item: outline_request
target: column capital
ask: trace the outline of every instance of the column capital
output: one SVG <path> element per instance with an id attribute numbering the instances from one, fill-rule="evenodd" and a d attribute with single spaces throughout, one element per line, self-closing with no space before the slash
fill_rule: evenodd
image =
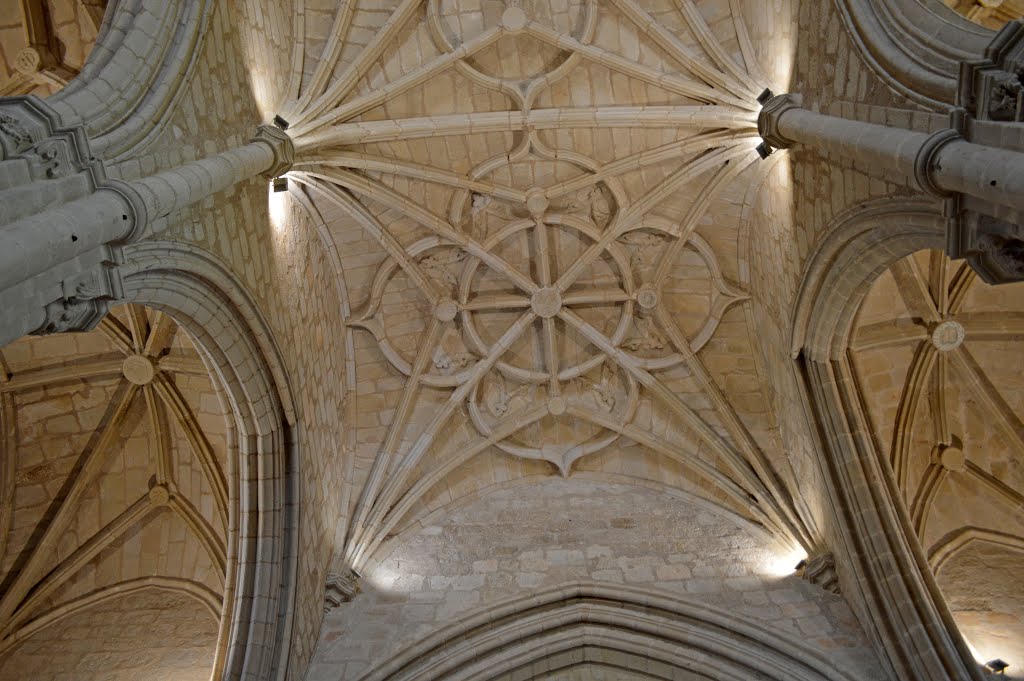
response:
<path id="1" fill-rule="evenodd" d="M 36 96 L 5 97 L 0 101 L 0 160 L 23 159 L 28 162 L 32 180 L 57 179 L 81 172 L 87 173 L 94 188 L 103 184 L 106 178 L 102 163 L 91 154 L 87 135 L 83 124 L 66 125 L 52 107 Z"/>
<path id="2" fill-rule="evenodd" d="M 63 280 L 60 285 L 63 293 L 61 298 L 49 303 L 45 307 L 45 320 L 41 326 L 30 333 L 38 336 L 58 333 L 87 331 L 95 328 L 107 313 L 114 302 L 123 298 L 123 290 L 120 272 L 115 254 L 110 250 L 109 257 L 93 267 Z"/>
<path id="3" fill-rule="evenodd" d="M 329 572 L 326 579 L 325 598 L 325 604 L 324 611 L 326 612 L 352 600 L 360 592 L 360 576 L 350 569 L 346 569 L 339 572 Z"/>
<path id="4" fill-rule="evenodd" d="M 957 106 L 965 108 L 975 119 L 1009 122 L 1024 122 L 1024 20 L 1008 22 L 999 32 L 987 48 L 983 58 L 961 62 L 956 100 Z"/>
<path id="5" fill-rule="evenodd" d="M 793 109 L 802 107 L 799 96 L 785 93 L 773 96 L 765 102 L 758 116 L 758 126 L 759 134 L 768 146 L 770 151 L 781 149 L 786 149 L 792 146 L 796 142 L 783 136 L 779 131 L 779 121 L 784 114 Z"/>
<path id="6" fill-rule="evenodd" d="M 294 163 L 295 153 L 294 143 L 286 132 L 274 126 L 268 125 L 260 125 L 251 141 L 265 143 L 270 147 L 274 155 L 274 164 L 262 174 L 267 180 L 282 176 L 289 171 Z"/>
<path id="7" fill-rule="evenodd" d="M 1024 226 L 970 210 L 960 210 L 955 204 L 950 210 L 950 227 L 947 232 L 946 254 L 953 259 L 965 258 L 970 265 L 986 283 L 994 285 L 1024 281 Z"/>

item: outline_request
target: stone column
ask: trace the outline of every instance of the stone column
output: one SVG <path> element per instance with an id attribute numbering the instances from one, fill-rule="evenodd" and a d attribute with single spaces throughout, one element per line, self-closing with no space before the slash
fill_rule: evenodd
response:
<path id="1" fill-rule="evenodd" d="M 953 258 L 965 258 L 984 280 L 991 284 L 1024 281 L 1024 22 L 1009 22 L 996 36 L 982 58 L 961 63 L 956 107 L 951 113 L 950 128 L 929 134 L 824 115 L 803 109 L 798 98 L 787 94 L 772 96 L 768 90 L 759 98 L 763 106 L 757 126 L 765 143 L 758 149 L 764 158 L 775 150 L 799 145 L 861 162 L 870 171 L 903 175 L 917 189 L 947 201 L 947 254 Z"/>
<path id="2" fill-rule="evenodd" d="M 293 162 L 294 148 L 289 137 L 276 127 L 260 126 L 249 144 L 129 183 L 107 179 L 101 162 L 91 157 L 82 128 L 62 129 L 44 103 L 33 98 L 10 98 L 0 108 L 0 191 L 1 217 L 14 218 L 0 227 L 0 346 L 28 333 L 50 333 L 93 328 L 106 312 L 110 302 L 121 297 L 116 270 L 121 246 L 145 237 L 165 217 L 248 178 L 262 175 L 269 179 L 287 172 Z"/>
<path id="3" fill-rule="evenodd" d="M 897 173 L 912 179 L 917 189 L 942 197 L 958 194 L 968 195 L 1019 212 L 1024 212 L 1024 153 L 974 144 L 965 140 L 957 130 L 951 128 L 931 134 L 867 123 L 812 112 L 800 107 L 798 101 L 790 95 L 778 95 L 768 101 L 759 116 L 759 132 L 770 149 L 786 149 L 798 144 L 861 162 L 868 168 Z"/>

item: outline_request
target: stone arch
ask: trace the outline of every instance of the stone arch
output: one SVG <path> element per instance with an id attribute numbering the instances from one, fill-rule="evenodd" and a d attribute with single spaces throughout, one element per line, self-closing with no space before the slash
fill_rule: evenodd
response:
<path id="1" fill-rule="evenodd" d="M 21 678 L 25 669 L 36 669 L 41 679 L 84 661 L 62 658 L 51 664 L 41 651 L 63 638 L 66 645 L 57 650 L 125 649 L 134 635 L 114 625 L 118 612 L 130 611 L 129 606 L 107 604 L 112 597 L 155 585 L 190 596 L 147 596 L 143 598 L 154 611 L 170 611 L 171 626 L 187 628 L 191 617 L 205 633 L 188 638 L 195 654 L 189 674 L 209 675 L 215 669 L 227 565 L 228 489 L 234 482 L 226 467 L 235 436 L 220 386 L 170 316 L 140 305 L 120 305 L 92 332 L 23 339 L 3 349 L 0 393 L 0 552 L 3 556 L 0 614 L 0 657 L 4 658 L 2 678 Z M 23 649 L 20 644 L 46 627 L 75 614 L 76 632 L 47 632 Z M 138 650 L 166 650 L 165 641 L 145 634 L 137 639 Z M 105 620 L 98 612 L 116 613 Z"/>
<path id="2" fill-rule="evenodd" d="M 229 524 L 228 569 L 221 635 L 227 642 L 223 655 L 223 679 L 273 679 L 287 667 L 294 600 L 298 526 L 298 454 L 294 431 L 297 425 L 289 385 L 269 327 L 251 298 L 223 266 L 207 254 L 184 244 L 149 241 L 125 248 L 126 264 L 123 270 L 124 298 L 168 313 L 189 332 L 211 371 L 217 375 L 225 389 L 238 435 L 236 462 L 238 487 L 232 491 L 232 517 Z"/>
<path id="3" fill-rule="evenodd" d="M 21 679 L 28 674 L 37 679 L 94 678 L 99 673 L 105 678 L 130 678 L 134 677 L 195 679 L 210 678 L 209 660 L 215 647 L 213 635 L 220 612 L 210 608 L 218 598 L 199 585 L 188 581 L 150 578 L 137 580 L 93 593 L 69 603 L 41 618 L 6 648 L 0 663 L 0 678 Z"/>
<path id="4" fill-rule="evenodd" d="M 926 199 L 883 199 L 854 207 L 838 215 L 808 259 L 801 282 L 793 315 L 792 348 L 794 357 L 800 352 L 813 354 L 816 359 L 838 354 L 846 346 L 854 315 L 871 284 L 883 270 L 901 257 L 922 249 L 944 247 L 945 220 L 937 203 Z"/>
<path id="5" fill-rule="evenodd" d="M 854 678 L 790 636 L 767 630 L 762 625 L 701 603 L 632 587 L 583 582 L 559 586 L 524 598 L 512 599 L 471 614 L 394 656 L 389 662 L 362 677 L 361 681 L 427 681 L 435 679 L 489 680 L 528 664 L 572 651 L 596 648 L 626 657 L 645 658 L 649 667 L 677 672 L 695 672 L 711 678 L 760 678 L 793 681 L 845 680 Z"/>
<path id="6" fill-rule="evenodd" d="M 198 602 L 215 618 L 220 619 L 221 598 L 206 586 L 190 580 L 154 576 L 134 579 L 101 589 L 66 603 L 38 618 L 19 630 L 16 636 L 6 641 L 0 652 L 4 652 L 46 628 L 54 625 L 88 608 L 143 590 L 156 590 L 172 592 L 186 595 Z"/>
<path id="7" fill-rule="evenodd" d="M 844 592 L 897 677 L 916 678 L 982 679 L 982 675 L 960 635 L 915 536 L 908 512 L 899 496 L 891 471 L 880 457 L 869 430 L 847 349 L 855 314 L 873 281 L 890 265 L 913 252 L 942 246 L 945 222 L 939 206 L 925 200 L 889 199 L 866 204 L 839 215 L 806 264 L 793 315 L 792 348 L 805 399 L 805 410 L 819 440 L 816 450 L 833 513 L 832 539 Z"/>
<path id="8" fill-rule="evenodd" d="M 863 59 L 886 84 L 913 101 L 933 109 L 946 110 L 954 106 L 960 62 L 981 57 L 994 35 L 992 31 L 972 23 L 938 0 L 837 0 L 836 4 L 847 28 Z"/>
<path id="9" fill-rule="evenodd" d="M 79 75 L 46 101 L 66 125 L 84 124 L 92 152 L 110 164 L 131 157 L 133 151 L 154 138 L 160 131 L 190 78 L 201 53 L 200 47 L 215 3 L 208 0 L 184 3 L 169 3 L 158 0 L 138 0 L 134 2 L 116 2 L 106 13 L 95 45 Z M 136 54 L 138 44 L 146 46 L 149 55 Z"/>

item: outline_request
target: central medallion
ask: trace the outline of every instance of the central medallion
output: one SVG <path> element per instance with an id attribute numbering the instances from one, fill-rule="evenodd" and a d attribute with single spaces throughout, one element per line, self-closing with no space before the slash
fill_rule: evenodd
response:
<path id="1" fill-rule="evenodd" d="M 546 287 L 537 290 L 532 296 L 531 301 L 531 307 L 534 313 L 543 318 L 551 318 L 557 316 L 561 309 L 562 305 L 562 298 L 558 289 L 553 287 Z"/>

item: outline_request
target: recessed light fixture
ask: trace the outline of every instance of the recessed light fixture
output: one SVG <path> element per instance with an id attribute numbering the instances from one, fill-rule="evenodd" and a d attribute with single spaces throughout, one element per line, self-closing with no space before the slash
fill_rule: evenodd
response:
<path id="1" fill-rule="evenodd" d="M 1005 671 L 1010 665 L 1004 661 L 997 658 L 986 663 L 985 666 L 994 672 L 1001 675 L 1005 675 Z"/>
<path id="2" fill-rule="evenodd" d="M 284 177 L 279 177 L 272 180 L 273 188 L 273 192 L 284 192 L 288 190 L 288 179 Z"/>

